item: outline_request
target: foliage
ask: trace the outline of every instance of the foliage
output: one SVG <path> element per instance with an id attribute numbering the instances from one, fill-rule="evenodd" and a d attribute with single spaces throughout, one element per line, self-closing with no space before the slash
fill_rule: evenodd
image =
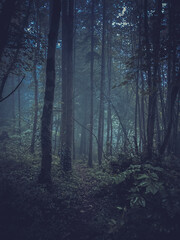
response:
<path id="1" fill-rule="evenodd" d="M 109 225 L 111 225 L 111 234 L 117 236 L 124 228 L 124 230 L 128 228 L 132 235 L 130 239 L 136 239 L 134 235 L 138 235 L 137 239 L 142 239 L 149 234 L 149 239 L 156 239 L 155 236 L 160 236 L 166 239 L 176 239 L 176 235 L 178 231 L 178 223 L 180 217 L 179 178 L 180 176 L 178 172 L 172 169 L 144 163 L 145 164 L 131 164 L 125 171 L 110 175 L 112 179 L 108 193 L 115 198 L 116 210 L 120 215 L 114 218 L 114 223 Z M 146 228 L 146 234 L 144 237 L 142 229 Z M 112 169 L 112 164 L 109 165 Z M 110 220 L 111 224 L 112 220 Z"/>
<path id="2" fill-rule="evenodd" d="M 79 239 L 102 239 L 108 240 L 113 239 L 118 240 L 120 236 L 122 240 L 147 239 L 152 240 L 160 238 L 177 240 L 176 236 L 179 232 L 178 225 L 180 214 L 179 184 L 180 176 L 179 172 L 171 168 L 155 166 L 145 163 L 139 164 L 136 159 L 131 159 L 129 166 L 122 171 L 113 171 L 111 162 L 105 161 L 102 168 L 95 165 L 93 169 L 88 169 L 86 165 L 79 162 L 74 163 L 73 171 L 65 175 L 59 166 L 59 159 L 54 157 L 52 166 L 53 186 L 48 188 L 37 183 L 37 178 L 40 166 L 40 160 L 38 155 L 34 155 L 26 154 L 26 160 L 22 152 L 17 155 L 13 155 L 7 159 L 1 160 L 0 174 L 0 221 L 5 227 L 1 234 L 6 233 L 6 237 L 16 236 L 19 239 L 42 239 L 54 240 L 59 239 L 59 235 L 70 240 Z M 116 160 L 118 161 L 121 168 L 120 160 Z M 112 161 L 116 161 L 115 157 Z"/>

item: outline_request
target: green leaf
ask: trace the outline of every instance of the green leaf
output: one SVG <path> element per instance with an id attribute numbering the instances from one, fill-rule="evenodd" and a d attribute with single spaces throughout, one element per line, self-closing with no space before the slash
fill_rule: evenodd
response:
<path id="1" fill-rule="evenodd" d="M 145 187 L 149 185 L 149 183 L 150 182 L 144 181 L 139 184 L 137 185 L 141 187 Z"/>
<path id="2" fill-rule="evenodd" d="M 159 190 L 159 185 L 153 184 L 151 184 L 147 186 L 146 189 L 146 193 L 152 193 L 154 196 Z"/>
<path id="3" fill-rule="evenodd" d="M 137 178 L 139 180 L 149 178 L 149 176 L 145 174 L 139 174 Z"/>
<path id="4" fill-rule="evenodd" d="M 123 208 L 119 206 L 116 207 L 116 208 L 121 211 L 123 210 Z"/>
<path id="5" fill-rule="evenodd" d="M 117 223 L 116 220 L 112 219 L 111 218 L 110 223 L 115 225 Z"/>
<path id="6" fill-rule="evenodd" d="M 133 197 L 130 201 L 130 206 L 133 207 L 137 205 L 136 203 L 138 199 L 138 197 Z"/>
<path id="7" fill-rule="evenodd" d="M 144 198 L 140 196 L 135 196 L 137 197 L 133 197 L 130 201 L 130 204 L 131 208 L 136 207 L 145 207 L 146 206 L 146 202 Z"/>
<path id="8" fill-rule="evenodd" d="M 157 174 L 153 172 L 153 173 L 150 174 L 150 176 L 153 180 L 157 181 L 159 178 Z"/>
<path id="9" fill-rule="evenodd" d="M 145 207 L 146 206 L 146 202 L 144 198 L 142 196 L 139 200 L 139 202 L 140 206 Z"/>

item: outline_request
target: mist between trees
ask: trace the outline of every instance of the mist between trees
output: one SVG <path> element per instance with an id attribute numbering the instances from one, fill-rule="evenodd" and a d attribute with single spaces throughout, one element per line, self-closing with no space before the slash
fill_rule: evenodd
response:
<path id="1" fill-rule="evenodd" d="M 56 163 L 65 175 L 75 170 L 80 161 L 89 168 L 103 168 L 104 164 L 124 164 L 124 158 L 129 158 L 130 164 L 150 164 L 161 167 L 168 166 L 179 166 L 180 148 L 180 123 L 179 119 L 180 109 L 180 7 L 178 0 L 158 0 L 154 1 L 142 0 L 100 0 L 61 0 L 44 1 L 40 0 L 2 0 L 0 6 L 0 134 L 2 158 L 10 159 L 17 154 L 15 158 L 28 155 L 39 159 L 38 180 L 40 184 L 52 185 L 52 164 Z M 174 159 L 168 163 L 168 157 Z"/>

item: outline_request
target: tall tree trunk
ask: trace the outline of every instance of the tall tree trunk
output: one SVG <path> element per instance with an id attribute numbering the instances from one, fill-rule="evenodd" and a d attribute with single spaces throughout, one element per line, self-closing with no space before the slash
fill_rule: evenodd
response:
<path id="1" fill-rule="evenodd" d="M 90 167 L 94 166 L 93 165 L 92 157 L 93 147 L 93 129 L 94 123 L 93 119 L 94 111 L 94 101 L 93 97 L 94 93 L 94 0 L 91 0 L 91 55 L 90 72 L 90 130 L 89 147 L 88 165 Z"/>
<path id="2" fill-rule="evenodd" d="M 168 127 L 171 117 L 172 109 L 171 102 L 171 98 L 172 86 L 176 80 L 176 62 L 177 58 L 176 53 L 177 44 L 176 29 L 175 25 L 176 21 L 176 13 L 178 10 L 178 14 L 179 13 L 177 4 L 176 1 L 168 1 L 168 12 L 169 16 L 168 33 L 169 37 L 168 42 L 168 75 L 167 73 L 168 79 L 167 95 L 166 106 L 166 123 L 167 121 L 166 134 L 167 134 L 169 126 Z M 170 132 L 169 136 L 167 148 L 167 153 L 169 154 L 172 150 L 172 143 L 171 139 L 172 139 L 171 133 Z"/>
<path id="3" fill-rule="evenodd" d="M 142 125 L 142 135 L 143 141 L 142 145 L 143 151 L 144 151 L 146 144 L 146 134 L 145 119 L 145 109 L 144 111 L 145 107 L 145 103 L 144 90 L 144 79 L 142 71 L 141 74 L 141 82 L 142 86 L 141 91 L 142 91 L 141 102 L 141 109 Z"/>
<path id="4" fill-rule="evenodd" d="M 173 139 L 174 153 L 176 155 L 178 155 L 178 140 L 179 130 L 178 130 L 180 115 L 180 93 L 179 91 L 178 98 L 177 109 L 175 118 L 174 131 Z"/>
<path id="5" fill-rule="evenodd" d="M 16 122 L 15 107 L 15 95 L 13 92 L 12 97 L 12 112 L 13 126 L 13 132 L 15 135 L 16 129 Z M 12 80 L 12 92 L 14 90 L 15 86 L 14 87 L 15 84 L 14 83 L 15 79 L 13 75 L 11 82 Z"/>
<path id="6" fill-rule="evenodd" d="M 60 125 L 60 120 L 59 115 L 55 121 L 56 122 L 55 127 L 54 142 L 54 147 L 53 154 L 56 155 L 57 145 L 57 136 Z"/>
<path id="7" fill-rule="evenodd" d="M 34 59 L 34 65 L 33 70 L 34 70 L 33 74 L 34 82 L 34 113 L 33 130 L 32 134 L 31 145 L 30 150 L 33 155 L 34 152 L 35 140 L 37 128 L 38 118 L 38 86 L 37 71 L 37 67 L 39 48 L 39 22 L 38 20 L 39 16 L 39 12 L 38 7 L 37 5 L 37 9 L 36 26 L 36 31 L 37 35 L 36 39 L 37 47 L 35 48 Z"/>
<path id="8" fill-rule="evenodd" d="M 19 141 L 20 146 L 22 144 L 21 135 L 21 92 L 19 87 L 18 90 L 18 127 Z"/>
<path id="9" fill-rule="evenodd" d="M 37 72 L 37 67 L 35 63 L 34 68 L 34 86 L 35 90 L 34 95 L 34 114 L 33 129 L 31 142 L 31 146 L 30 149 L 31 153 L 34 153 L 35 140 L 37 128 L 38 116 L 38 87 Z"/>
<path id="10" fill-rule="evenodd" d="M 52 122 L 53 103 L 54 99 L 55 77 L 55 56 L 58 33 L 60 19 L 61 3 L 59 0 L 53 0 L 53 5 L 52 9 L 50 29 L 48 37 L 48 51 L 47 55 L 46 78 L 46 84 L 45 91 L 44 104 L 41 123 L 41 144 L 42 152 L 41 171 L 39 177 L 39 182 L 44 183 L 51 183 L 51 173 L 52 151 L 52 128 L 51 130 Z"/>
<path id="11" fill-rule="evenodd" d="M 66 172 L 71 170 L 72 166 L 72 150 L 73 116 L 73 26 L 74 4 L 74 0 L 62 0 L 62 113 L 61 120 L 62 118 L 61 125 L 61 161 L 63 169 Z"/>
<path id="12" fill-rule="evenodd" d="M 173 1 L 173 3 L 169 9 L 170 26 L 169 27 L 169 34 L 172 34 L 172 36 L 168 38 L 172 40 L 170 47 L 172 54 L 172 63 L 168 62 L 169 68 L 171 69 L 168 69 L 169 78 L 171 77 L 168 87 L 167 99 L 168 118 L 167 125 L 164 138 L 159 151 L 160 155 L 164 154 L 169 142 L 172 130 L 174 113 L 174 109 L 177 97 L 178 97 L 178 93 L 180 92 L 180 67 L 177 74 L 177 63 L 178 62 L 177 55 L 177 50 L 178 44 L 176 34 L 179 29 L 175 27 L 176 18 L 179 18 L 179 4 L 175 1 Z M 170 143 L 168 151 L 172 151 Z M 170 2 L 169 5 L 171 4 Z M 170 57 L 170 52 L 169 55 Z"/>
<path id="13" fill-rule="evenodd" d="M 155 11 L 157 15 L 154 23 L 153 30 L 153 37 L 154 35 L 153 42 L 153 61 L 154 59 L 153 68 L 153 76 L 152 78 L 150 73 L 151 71 L 150 66 L 148 66 L 148 78 L 149 96 L 148 111 L 147 130 L 147 149 L 148 157 L 150 158 L 152 157 L 153 149 L 154 130 L 155 120 L 156 109 L 157 95 L 157 82 L 159 63 L 160 40 L 160 36 L 161 18 L 162 12 L 161 14 L 162 8 L 162 0 L 158 0 L 157 3 L 156 11 Z M 146 51 L 149 51 L 149 47 L 148 49 L 147 47 Z M 147 14 L 147 8 L 146 10 L 146 16 Z M 149 53 L 147 56 L 148 57 Z M 147 46 L 148 47 L 148 43 Z"/>
<path id="14" fill-rule="evenodd" d="M 80 150 L 80 155 L 81 155 L 84 160 L 86 158 L 84 158 L 87 154 L 87 130 L 85 128 L 87 127 L 88 121 L 87 123 L 88 119 L 87 120 L 88 114 L 87 116 L 88 112 L 87 110 L 88 101 L 87 94 L 85 94 L 85 91 L 82 98 L 83 103 L 81 104 L 83 104 L 82 109 L 83 118 L 83 122 L 82 126 L 83 125 L 81 129 L 81 133 Z M 84 87 L 85 89 L 85 86 Z"/>
<path id="15" fill-rule="evenodd" d="M 157 136 L 156 140 L 157 138 L 156 142 L 157 142 L 156 146 L 157 145 L 159 151 L 159 149 L 161 141 L 161 133 L 160 129 L 159 116 L 159 106 L 157 101 L 156 110 L 156 124 Z"/>
<path id="16" fill-rule="evenodd" d="M 75 118 L 75 86 L 74 88 L 75 84 L 75 80 L 76 68 L 76 0 L 74 0 L 74 26 L 75 24 L 74 31 L 74 37 L 73 42 L 74 40 L 73 49 L 73 74 L 74 78 L 73 76 L 74 81 L 73 84 L 73 155 L 72 153 L 73 157 L 73 161 L 75 161 L 76 157 L 76 146 L 75 142 L 76 130 L 76 125 L 74 120 Z"/>
<path id="17" fill-rule="evenodd" d="M 139 83 L 138 85 L 139 79 L 139 72 L 136 77 L 136 94 L 135 109 L 135 134 L 134 138 L 135 146 L 135 151 L 138 156 L 138 139 L 137 141 L 138 137 L 138 133 L 137 129 L 138 121 L 138 109 L 139 105 L 138 107 L 139 97 Z M 140 115 L 139 118 L 140 120 Z"/>
<path id="18" fill-rule="evenodd" d="M 119 150 L 119 145 L 121 134 L 121 130 L 120 132 L 121 128 L 121 124 L 119 123 L 117 135 L 116 142 L 116 149 L 117 153 Z"/>
<path id="19" fill-rule="evenodd" d="M 162 129 L 164 129 L 162 130 L 166 129 L 166 124 L 167 126 L 166 121 L 165 112 L 165 108 L 164 95 L 162 89 L 162 85 L 161 78 L 159 81 L 158 88 L 160 100 L 160 103 L 162 115 Z M 162 135 L 162 136 L 164 135 L 164 131 L 163 131 Z M 161 72 L 160 74 L 159 72 L 159 78 L 160 76 Z"/>
<path id="20" fill-rule="evenodd" d="M 107 50 L 108 58 L 107 66 L 108 80 L 108 99 L 111 99 L 112 77 L 112 17 L 111 17 L 109 25 L 108 38 L 108 52 Z M 111 107 L 111 103 L 112 102 L 108 101 L 107 118 L 107 138 L 106 143 L 107 147 L 106 151 L 109 156 L 112 154 L 112 124 Z"/>
<path id="21" fill-rule="evenodd" d="M 100 166 L 102 162 L 103 145 L 104 135 L 104 98 L 105 80 L 105 43 L 106 25 L 105 27 L 106 19 L 106 0 L 103 0 L 103 22 L 102 39 L 102 45 L 101 62 L 101 74 L 100 91 L 100 98 L 99 115 L 98 132 L 98 162 Z"/>
<path id="22" fill-rule="evenodd" d="M 161 155 L 164 154 L 165 151 L 168 144 L 168 142 L 170 137 L 173 121 L 173 114 L 175 102 L 178 95 L 178 93 L 180 90 L 180 73 L 177 77 L 176 82 L 174 82 L 171 89 L 172 89 L 171 92 L 171 96 L 170 103 L 171 101 L 170 108 L 170 112 L 169 119 L 167 127 L 165 136 L 159 152 Z"/>
<path id="23" fill-rule="evenodd" d="M 145 39 L 146 53 L 145 60 L 146 58 L 147 72 L 147 80 L 149 91 L 150 92 L 152 84 L 151 81 L 151 60 L 150 49 L 149 36 L 149 32 L 148 15 L 148 0 L 144 0 L 144 35 Z M 146 148 L 147 154 L 149 154 L 149 150 L 151 150 L 151 147 L 147 146 L 150 144 L 151 146 L 150 139 L 150 131 L 149 126 L 150 128 L 149 120 L 150 116 L 148 115 L 147 132 L 147 144 Z M 150 112 L 150 108 L 151 104 L 149 102 L 149 107 L 148 112 Z M 144 79 L 142 75 L 142 79 L 144 82 Z M 144 106 L 143 104 L 142 106 Z"/>
<path id="24" fill-rule="evenodd" d="M 170 104 L 171 105 L 170 101 L 171 97 L 171 91 L 172 73 L 172 58 L 173 46 L 172 46 L 174 30 L 173 24 L 173 20 L 174 8 L 172 2 L 173 1 L 168 1 L 168 53 L 167 68 L 168 66 L 167 73 L 167 90 L 166 107 L 166 122 L 167 124 L 169 119 L 171 108 Z"/>

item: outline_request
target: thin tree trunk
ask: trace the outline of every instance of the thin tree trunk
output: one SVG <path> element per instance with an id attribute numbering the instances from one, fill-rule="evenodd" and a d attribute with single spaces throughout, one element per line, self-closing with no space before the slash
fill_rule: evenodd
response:
<path id="1" fill-rule="evenodd" d="M 151 81 L 151 62 L 150 51 L 149 34 L 148 14 L 148 0 L 144 0 L 144 28 L 146 51 L 146 56 L 147 74 L 147 79 L 149 91 L 150 93 L 152 84 Z M 147 131 L 147 147 L 146 145 L 147 154 L 149 154 L 149 148 L 152 148 L 148 146 L 149 144 L 152 145 L 150 142 L 150 128 L 149 130 L 150 125 L 149 121 L 150 117 L 148 114 Z M 149 107 L 148 111 L 150 115 L 150 109 L 151 103 L 149 103 Z"/>
<path id="2" fill-rule="evenodd" d="M 75 84 L 75 80 L 76 68 L 76 0 L 74 0 L 74 26 L 75 24 L 74 33 L 74 38 L 73 51 L 74 49 L 73 54 L 73 74 L 74 78 L 73 87 L 73 155 L 72 153 L 73 157 L 73 161 L 75 161 L 76 157 L 76 146 L 75 141 L 76 129 L 75 120 L 74 122 L 75 114 L 75 86 L 74 88 Z"/>
<path id="3" fill-rule="evenodd" d="M 16 131 L 15 127 L 16 129 L 16 122 L 15 107 L 15 95 L 13 92 L 12 97 L 12 112 L 13 126 L 13 131 L 14 135 Z M 12 80 L 12 91 L 13 91 L 15 87 L 14 86 L 14 82 L 15 80 L 13 75 L 11 82 Z"/>
<path id="4" fill-rule="evenodd" d="M 162 117 L 162 129 L 166 129 L 166 125 L 168 124 L 166 124 L 165 109 L 165 105 L 163 93 L 162 88 L 161 84 L 162 86 L 161 80 L 159 82 L 161 83 L 158 84 L 158 88 L 160 100 L 161 105 Z M 160 74 L 159 72 L 159 76 L 160 78 Z"/>
<path id="5" fill-rule="evenodd" d="M 84 158 L 87 154 L 87 134 L 85 129 L 84 126 L 86 127 L 87 125 L 87 113 L 88 113 L 87 109 L 88 111 L 87 107 L 88 101 L 87 96 L 84 92 L 83 99 L 83 105 L 82 109 L 84 119 L 83 117 L 83 125 L 81 129 L 81 134 L 80 149 L 80 154 L 83 158 L 84 160 Z"/>
<path id="6" fill-rule="evenodd" d="M 157 135 L 157 143 L 158 151 L 160 146 L 161 140 L 161 133 L 160 129 L 159 116 L 159 107 L 157 102 L 156 109 L 156 121 Z"/>
<path id="7" fill-rule="evenodd" d="M 33 70 L 34 70 L 33 74 L 34 80 L 34 113 L 33 130 L 32 134 L 31 145 L 30 150 L 33 155 L 34 152 L 35 140 L 37 128 L 38 118 L 38 87 L 37 70 L 38 55 L 39 51 L 39 9 L 37 4 L 37 9 L 36 26 L 36 31 L 37 35 L 36 40 L 37 47 L 35 48 L 34 59 L 34 65 Z"/>
<path id="8" fill-rule="evenodd" d="M 121 137 L 120 133 L 121 125 L 119 122 L 117 137 L 116 142 L 116 151 L 120 150 L 119 149 L 120 135 Z"/>
<path id="9" fill-rule="evenodd" d="M 108 79 L 108 98 L 111 99 L 111 91 L 112 85 L 111 87 L 112 77 L 112 17 L 111 17 L 109 25 L 108 40 L 108 61 L 107 65 Z M 107 155 L 111 155 L 112 151 L 112 122 L 111 109 L 111 105 L 110 101 L 108 101 L 108 105 L 107 122 L 107 141 L 106 139 L 107 150 L 106 148 Z"/>
<path id="10" fill-rule="evenodd" d="M 145 128 L 146 130 L 145 123 L 145 105 L 144 107 L 145 103 L 144 90 L 144 79 L 142 71 L 141 73 L 141 82 L 142 86 L 141 91 L 142 91 L 141 102 L 141 109 L 142 125 L 142 129 L 143 143 L 142 146 L 144 151 L 146 144 L 146 132 Z"/>
<path id="11" fill-rule="evenodd" d="M 98 143 L 99 141 L 98 150 L 98 162 L 100 166 L 102 162 L 103 147 L 104 133 L 104 99 L 105 81 L 105 37 L 106 31 L 105 27 L 106 19 L 106 0 L 103 0 L 103 23 L 102 40 L 102 45 L 101 62 L 101 74 L 100 91 L 100 98 L 99 115 L 98 132 Z"/>
<path id="12" fill-rule="evenodd" d="M 93 148 L 93 131 L 94 123 L 93 119 L 94 111 L 94 101 L 93 97 L 94 93 L 94 0 L 91 0 L 91 57 L 90 74 L 90 128 L 89 149 L 88 166 L 91 167 L 93 166 L 92 156 Z"/>
<path id="13" fill-rule="evenodd" d="M 54 147 L 53 154 L 56 155 L 57 145 L 57 135 L 60 125 L 60 121 L 59 116 L 56 121 L 58 121 L 56 123 L 55 130 L 54 143 Z"/>
<path id="14" fill-rule="evenodd" d="M 177 145 L 178 141 L 178 135 L 179 131 L 178 130 L 180 115 L 180 93 L 179 91 L 178 99 L 176 117 L 175 115 L 174 133 L 173 140 L 174 150 L 174 154 L 177 155 L 178 149 L 178 143 Z"/>
<path id="15" fill-rule="evenodd" d="M 35 63 L 34 70 L 34 82 L 35 86 L 33 87 L 35 87 L 34 98 L 34 115 L 33 130 L 32 134 L 31 145 L 30 149 L 31 153 L 34 153 L 35 140 L 37 128 L 38 116 L 38 87 L 37 72 L 36 65 Z"/>
<path id="16" fill-rule="evenodd" d="M 19 141 L 20 146 L 22 144 L 21 135 L 21 92 L 19 87 L 18 90 L 18 127 Z"/>

